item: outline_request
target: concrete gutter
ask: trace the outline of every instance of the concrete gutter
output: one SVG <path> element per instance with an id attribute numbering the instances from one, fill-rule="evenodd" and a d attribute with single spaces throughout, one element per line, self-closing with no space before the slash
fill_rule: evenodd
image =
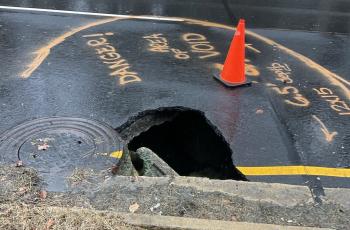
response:
<path id="1" fill-rule="evenodd" d="M 350 209 L 350 189 L 336 188 L 324 188 L 325 194 L 325 195 L 323 198 L 323 202 L 326 203 L 335 203 L 340 204 L 342 208 L 349 211 Z"/>
<path id="2" fill-rule="evenodd" d="M 180 186 L 191 187 L 208 192 L 221 192 L 242 197 L 246 200 L 263 202 L 266 201 L 280 206 L 291 207 L 300 204 L 314 204 L 312 194 L 307 186 L 292 185 L 273 183 L 248 182 L 225 180 L 212 180 L 207 178 L 187 177 L 176 177 L 172 183 Z M 338 204 L 345 210 L 350 211 L 350 189 L 338 188 L 324 188 L 325 196 L 321 197 L 323 202 L 326 204 Z"/>
<path id="3" fill-rule="evenodd" d="M 309 189 L 305 186 L 298 186 L 282 184 L 266 183 L 252 182 L 248 182 L 225 180 L 211 180 L 207 178 L 181 177 L 176 177 L 172 183 L 179 186 L 192 187 L 202 191 L 211 192 L 220 192 L 236 196 L 242 197 L 246 200 L 252 201 L 267 202 L 281 206 L 290 207 L 300 204 L 309 204 L 313 203 L 313 199 Z"/>

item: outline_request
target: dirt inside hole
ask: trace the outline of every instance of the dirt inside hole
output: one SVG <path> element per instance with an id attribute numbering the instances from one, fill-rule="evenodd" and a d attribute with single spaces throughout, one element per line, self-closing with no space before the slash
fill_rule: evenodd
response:
<path id="1" fill-rule="evenodd" d="M 161 124 L 155 125 L 135 137 L 129 142 L 128 147 L 131 151 L 135 151 L 141 147 L 147 147 L 157 154 L 161 158 L 181 176 L 192 176 L 207 177 L 213 179 L 224 179 L 247 180 L 234 166 L 231 158 L 232 152 L 228 145 L 220 134 L 214 128 L 200 111 L 189 110 L 173 111 L 171 119 Z M 140 162 L 134 159 L 133 164 L 140 168 Z M 157 111 L 161 117 L 163 112 L 169 114 L 169 109 L 165 111 Z M 142 120 L 142 117 L 137 118 Z"/>

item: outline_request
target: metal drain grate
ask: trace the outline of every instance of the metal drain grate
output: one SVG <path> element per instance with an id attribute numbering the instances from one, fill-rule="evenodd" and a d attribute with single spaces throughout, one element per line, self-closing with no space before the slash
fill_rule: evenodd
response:
<path id="1" fill-rule="evenodd" d="M 0 164 L 14 163 L 20 159 L 25 166 L 36 168 L 46 184 L 48 190 L 55 191 L 60 191 L 65 190 L 68 186 L 80 183 L 84 179 L 89 180 L 90 183 L 105 175 L 111 167 L 119 164 L 119 159 L 121 158 L 123 145 L 122 140 L 117 132 L 112 128 L 100 122 L 81 118 L 55 117 L 51 118 L 36 119 L 17 126 L 1 135 L 0 140 Z M 79 174 L 78 178 L 75 174 Z"/>

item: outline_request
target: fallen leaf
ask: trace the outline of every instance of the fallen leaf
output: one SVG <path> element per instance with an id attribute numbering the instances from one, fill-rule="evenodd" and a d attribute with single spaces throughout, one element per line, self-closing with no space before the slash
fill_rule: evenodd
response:
<path id="1" fill-rule="evenodd" d="M 140 177 L 136 175 L 137 176 L 131 176 L 131 182 L 136 182 L 144 180 L 141 178 L 143 177 Z"/>
<path id="2" fill-rule="evenodd" d="M 21 195 L 25 194 L 29 189 L 27 188 L 29 187 L 21 187 L 18 189 L 18 193 Z"/>
<path id="3" fill-rule="evenodd" d="M 23 162 L 20 160 L 19 159 L 16 163 L 16 167 L 22 167 L 23 166 Z"/>
<path id="4" fill-rule="evenodd" d="M 45 143 L 41 145 L 38 145 L 38 150 L 47 150 L 50 146 L 46 143 Z"/>
<path id="5" fill-rule="evenodd" d="M 135 213 L 139 208 L 139 207 L 138 203 L 133 203 L 133 204 L 129 206 L 129 210 L 131 213 Z"/>
<path id="6" fill-rule="evenodd" d="M 237 218 L 235 216 L 231 216 L 231 221 L 237 221 Z"/>
<path id="7" fill-rule="evenodd" d="M 45 200 L 47 197 L 47 191 L 43 190 L 41 192 L 40 190 L 39 196 L 41 200 Z"/>
<path id="8" fill-rule="evenodd" d="M 115 166 L 112 166 L 111 170 L 112 174 L 116 174 L 118 172 L 119 168 L 117 165 L 113 165 Z"/>
<path id="9" fill-rule="evenodd" d="M 257 109 L 256 112 L 256 114 L 261 114 L 265 112 L 261 109 Z"/>
<path id="10" fill-rule="evenodd" d="M 50 219 L 49 219 L 46 225 L 45 230 L 47 230 L 51 229 L 51 227 L 55 224 L 54 220 Z"/>
<path id="11" fill-rule="evenodd" d="M 152 212 L 156 209 L 160 207 L 160 203 L 157 203 L 157 204 L 150 208 L 150 209 Z"/>

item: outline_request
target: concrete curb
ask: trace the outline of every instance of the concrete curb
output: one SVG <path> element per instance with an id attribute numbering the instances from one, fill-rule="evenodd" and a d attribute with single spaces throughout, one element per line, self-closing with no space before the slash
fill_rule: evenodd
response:
<path id="1" fill-rule="evenodd" d="M 263 202 L 267 202 L 281 206 L 290 207 L 300 204 L 313 203 L 313 199 L 309 189 L 305 186 L 298 186 L 282 184 L 267 183 L 253 182 L 249 182 L 226 180 L 211 180 L 207 178 L 183 177 L 176 177 L 172 183 L 179 186 L 192 187 L 202 191 L 209 192 L 222 192 L 228 194 L 242 197 L 246 200 Z"/>
<path id="2" fill-rule="evenodd" d="M 311 192 L 307 186 L 292 185 L 273 183 L 248 182 L 229 180 L 215 180 L 206 178 L 192 177 L 184 177 L 180 176 L 176 177 L 146 177 L 140 176 L 138 180 L 132 183 L 133 178 L 128 176 L 117 176 L 110 181 L 104 186 L 108 187 L 112 184 L 116 184 L 134 187 L 151 187 L 155 185 L 166 185 L 191 188 L 205 192 L 217 192 L 227 194 L 231 196 L 240 197 L 248 201 L 268 203 L 284 207 L 293 207 L 300 204 L 305 205 L 305 204 L 312 205 L 314 202 Z M 325 188 L 325 196 L 321 199 L 327 204 L 336 204 L 340 206 L 345 210 L 350 211 L 350 189 L 338 188 Z"/>
<path id="3" fill-rule="evenodd" d="M 226 180 L 214 180 L 206 178 L 190 177 L 176 177 L 171 184 L 186 187 L 190 187 L 207 192 L 219 192 L 242 197 L 246 200 L 263 202 L 267 202 L 281 206 L 288 207 L 292 207 L 299 204 L 312 204 L 314 201 L 311 192 L 307 186 L 292 185 L 273 183 L 249 182 Z M 324 188 L 325 196 L 321 199 L 328 204 L 337 204 L 346 210 L 350 210 L 350 189 L 340 188 Z"/>
<path id="4" fill-rule="evenodd" d="M 248 223 L 262 224 L 260 229 L 271 229 L 270 224 L 277 225 L 276 229 L 282 229 L 278 226 L 295 226 L 316 227 L 336 229 L 348 229 L 350 212 L 349 197 L 350 189 L 325 189 L 326 196 L 322 196 L 322 203 L 315 202 L 308 187 L 282 184 L 237 181 L 229 180 L 212 180 L 207 178 L 191 177 L 139 177 L 117 176 L 104 181 L 95 191 L 89 194 L 90 189 L 85 190 L 89 197 L 93 197 L 90 203 L 93 208 L 100 210 L 109 210 L 121 213 L 129 213 L 130 206 L 136 203 L 139 208 L 133 214 L 156 216 L 153 218 L 160 218 L 167 217 L 204 219 L 214 221 L 206 223 L 198 222 L 198 227 L 194 224 L 193 229 L 203 229 L 203 226 L 216 226 L 220 229 L 233 229 L 231 227 L 251 229 L 256 227 Z M 150 226 L 159 222 L 150 217 L 149 221 L 143 218 L 142 220 Z M 187 219 L 179 219 L 178 225 L 173 228 L 190 229 L 189 226 L 181 227 L 181 224 Z M 245 226 L 232 225 L 232 222 L 247 223 Z M 163 225 L 172 219 L 164 219 Z M 215 222 L 214 220 L 227 222 Z M 140 222 L 135 222 L 142 226 Z M 210 227 L 207 229 L 216 229 Z"/>
<path id="5" fill-rule="evenodd" d="M 40 200 L 39 204 L 60 207 L 78 207 L 98 212 L 103 211 L 126 215 L 131 221 L 136 218 L 129 215 L 141 215 L 141 221 L 134 223 L 139 225 L 143 224 L 164 226 L 168 223 L 169 229 L 174 221 L 180 229 L 191 229 L 183 223 L 194 222 L 192 229 L 205 229 L 204 226 L 212 226 L 208 229 L 231 229 L 235 227 L 241 229 L 249 229 L 276 226 L 276 229 L 287 229 L 278 226 L 313 227 L 339 229 L 349 229 L 350 223 L 350 189 L 325 188 L 325 196 L 321 196 L 323 202 L 315 202 L 308 187 L 291 185 L 227 180 L 211 180 L 206 178 L 190 177 L 147 177 L 111 176 L 95 183 L 88 181 L 82 181 L 68 192 L 49 192 L 46 200 Z M 3 202 L 22 202 L 31 204 L 38 202 L 38 195 L 42 189 L 35 171 L 23 168 L 4 167 L 1 172 L 4 179 L 0 185 L 0 197 Z M 25 194 L 15 192 L 23 185 L 23 181 L 37 181 L 30 191 Z"/>
<path id="6" fill-rule="evenodd" d="M 346 210 L 350 211 L 350 189 L 336 188 L 324 188 L 325 193 L 325 197 L 322 199 L 324 203 L 336 203 L 338 204 Z"/>
<path id="7" fill-rule="evenodd" d="M 325 228 L 299 227 L 295 226 L 286 226 L 267 224 L 262 224 L 242 222 L 226 221 L 213 220 L 192 218 L 176 217 L 166 216 L 156 216 L 137 214 L 120 214 L 120 215 L 125 223 L 136 226 L 155 229 L 175 229 L 198 230 L 226 230 L 230 229 L 251 230 L 251 229 L 258 230 L 270 230 L 274 229 L 283 230 L 306 230 L 327 229 Z"/>

